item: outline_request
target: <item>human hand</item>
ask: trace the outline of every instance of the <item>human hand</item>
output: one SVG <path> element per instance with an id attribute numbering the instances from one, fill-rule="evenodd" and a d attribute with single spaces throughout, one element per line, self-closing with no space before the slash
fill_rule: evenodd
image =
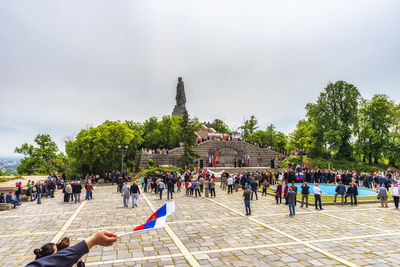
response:
<path id="1" fill-rule="evenodd" d="M 106 231 L 103 230 L 96 233 L 87 239 L 85 240 L 87 245 L 89 249 L 90 250 L 93 246 L 97 245 L 104 246 L 111 246 L 117 239 L 117 235 L 114 233 Z"/>

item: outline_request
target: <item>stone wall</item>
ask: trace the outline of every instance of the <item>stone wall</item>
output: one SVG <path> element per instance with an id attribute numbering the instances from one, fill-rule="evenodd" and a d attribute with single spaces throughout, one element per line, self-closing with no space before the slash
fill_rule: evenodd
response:
<path id="1" fill-rule="evenodd" d="M 235 157 L 237 161 L 246 155 L 250 156 L 250 167 L 271 167 L 271 160 L 281 153 L 265 148 L 260 148 L 257 146 L 242 141 L 232 140 L 210 140 L 197 145 L 194 149 L 201 157 L 197 160 L 203 159 L 205 168 L 207 166 L 205 161 L 207 156 L 212 155 L 218 155 L 220 162 L 216 165 L 222 167 L 228 166 L 229 167 L 233 166 L 233 161 Z M 147 166 L 149 159 L 152 159 L 157 165 L 170 165 L 179 166 L 178 158 L 183 154 L 184 149 L 181 147 L 169 151 L 169 154 L 146 154 L 142 153 L 139 166 L 141 168 Z M 277 162 L 275 164 L 276 167 Z"/>

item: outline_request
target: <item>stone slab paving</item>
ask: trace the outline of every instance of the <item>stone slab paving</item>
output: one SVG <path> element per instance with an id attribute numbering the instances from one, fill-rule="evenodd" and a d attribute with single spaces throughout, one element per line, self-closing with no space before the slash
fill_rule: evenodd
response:
<path id="1" fill-rule="evenodd" d="M 196 266 L 324 266 L 344 265 L 351 266 L 400 266 L 400 229 L 400 212 L 391 207 L 381 209 L 379 204 L 366 204 L 352 207 L 328 206 L 322 211 L 316 211 L 311 204 L 308 209 L 297 206 L 295 218 L 288 216 L 287 206 L 275 204 L 273 197 L 259 195 L 259 199 L 251 202 L 252 214 L 250 218 L 243 215 L 244 209 L 241 190 L 229 195 L 217 186 L 217 198 L 212 199 L 189 197 L 183 192 L 175 194 L 176 210 L 167 220 L 170 230 L 162 229 L 139 233 L 130 233 L 134 226 L 144 223 L 152 213 L 152 208 L 158 208 L 166 202 L 165 193 L 162 201 L 153 192 L 140 196 L 139 208 L 123 208 L 122 199 L 115 186 L 106 185 L 95 188 L 94 199 L 82 204 L 64 204 L 61 192 L 57 191 L 55 199 L 43 199 L 43 204 L 39 206 L 31 202 L 25 203 L 17 209 L 0 213 L 0 266 L 22 266 L 33 259 L 33 249 L 60 236 L 69 236 L 73 244 L 102 229 L 123 234 L 113 247 L 95 247 L 82 259 L 90 266 L 190 266 L 189 262 L 194 262 Z"/>

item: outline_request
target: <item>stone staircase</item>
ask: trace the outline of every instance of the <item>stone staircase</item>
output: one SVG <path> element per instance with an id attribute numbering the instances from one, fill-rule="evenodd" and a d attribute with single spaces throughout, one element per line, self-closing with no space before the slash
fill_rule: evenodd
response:
<path id="1" fill-rule="evenodd" d="M 204 167 L 208 167 L 205 161 L 207 156 L 214 155 L 219 157 L 220 161 L 217 165 L 217 167 L 233 167 L 233 161 L 235 157 L 237 161 L 247 154 L 250 158 L 250 165 L 245 167 L 271 167 L 271 160 L 281 153 L 265 148 L 261 148 L 252 144 L 243 141 L 233 140 L 208 140 L 197 145 L 194 149 L 200 156 L 199 161 L 200 163 L 200 159 L 204 160 Z M 170 165 L 179 166 L 178 158 L 183 154 L 185 148 L 181 147 L 169 151 L 169 154 L 141 154 L 139 168 L 146 167 L 151 158 L 157 165 Z M 275 162 L 275 166 L 280 163 Z"/>

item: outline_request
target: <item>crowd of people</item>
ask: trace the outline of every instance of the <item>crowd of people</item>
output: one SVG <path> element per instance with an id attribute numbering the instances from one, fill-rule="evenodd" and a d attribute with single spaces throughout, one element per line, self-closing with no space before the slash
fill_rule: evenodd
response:
<path id="1" fill-rule="evenodd" d="M 322 210 L 322 197 L 323 193 L 319 186 L 319 183 L 336 185 L 334 201 L 335 203 L 338 197 L 341 199 L 340 205 L 358 205 L 358 187 L 372 188 L 376 189 L 378 199 L 380 199 L 382 206 L 387 206 L 387 202 L 389 195 L 389 188 L 392 188 L 392 194 L 396 209 L 399 205 L 399 173 L 393 171 L 389 169 L 385 172 L 374 171 L 372 174 L 366 173 L 359 174 L 355 171 L 331 170 L 309 170 L 304 166 L 298 166 L 293 170 L 278 171 L 270 170 L 263 172 L 229 174 L 225 172 L 221 175 L 220 182 L 220 188 L 230 194 L 235 190 L 237 192 L 240 187 L 243 191 L 243 195 L 245 202 L 246 215 L 251 215 L 250 201 L 254 199 L 258 201 L 258 192 L 262 191 L 262 196 L 266 196 L 270 187 L 274 192 L 276 204 L 282 204 L 282 197 L 285 201 L 284 204 L 289 205 L 290 215 L 295 215 L 295 209 L 297 202 L 297 194 L 301 194 L 301 207 L 309 207 L 310 183 L 313 191 L 315 209 Z M 158 195 L 161 200 L 165 188 L 167 192 L 167 200 L 174 197 L 175 185 L 178 193 L 185 189 L 185 195 L 189 197 L 199 197 L 203 195 L 206 197 L 215 197 L 216 178 L 214 174 L 203 170 L 199 171 L 190 171 L 188 170 L 184 172 L 172 173 L 162 173 L 158 172 L 141 178 L 141 184 L 144 192 L 151 192 Z M 125 194 L 128 194 L 128 188 Z M 297 186 L 300 182 L 301 186 Z"/>
<path id="2" fill-rule="evenodd" d="M 382 207 L 388 207 L 388 200 L 390 190 L 396 208 L 399 208 L 399 199 L 400 195 L 399 184 L 399 174 L 389 169 L 385 172 L 375 171 L 371 173 L 358 173 L 354 171 L 332 170 L 310 170 L 305 166 L 297 166 L 292 170 L 277 171 L 273 170 L 250 173 L 243 172 L 230 174 L 224 171 L 218 181 L 214 173 L 206 170 L 174 172 L 158 172 L 141 177 L 140 184 L 134 181 L 130 183 L 132 176 L 116 172 L 109 172 L 104 175 L 104 181 L 117 184 L 117 192 L 121 194 L 124 207 L 128 207 L 131 199 L 132 208 L 138 207 L 140 192 L 156 194 L 161 200 L 167 193 L 166 200 L 173 199 L 175 193 L 180 193 L 187 197 L 216 197 L 215 190 L 218 182 L 221 191 L 231 195 L 241 189 L 244 203 L 245 216 L 251 216 L 251 201 L 258 201 L 260 191 L 262 196 L 273 195 L 277 204 L 284 204 L 288 206 L 290 216 L 295 216 L 297 203 L 300 202 L 300 207 L 308 208 L 309 204 L 308 199 L 312 188 L 315 201 L 315 209 L 323 210 L 321 198 L 323 194 L 318 183 L 335 184 L 334 203 L 339 199 L 341 205 L 346 205 L 349 201 L 351 205 L 357 205 L 358 187 L 375 188 Z M 86 190 L 85 200 L 93 199 L 94 183 L 99 181 L 100 175 L 87 175 L 82 183 L 78 177 L 67 182 L 64 175 L 53 174 L 45 181 L 27 181 L 25 195 L 40 205 L 42 197 L 53 198 L 55 190 L 62 189 L 65 203 L 72 202 L 79 203 L 82 190 Z M 80 257 L 89 250 L 83 241 L 70 248 L 69 238 L 63 238 L 59 244 L 49 243 L 34 251 L 36 258 L 36 263 L 42 259 L 51 260 L 51 256 L 59 253 L 58 257 L 53 256 L 54 260 L 58 261 L 63 257 L 74 261 L 77 266 L 85 266 Z M 23 192 L 22 183 L 18 181 L 14 195 L 11 190 L 6 196 L 0 195 L 0 202 L 13 203 L 15 207 L 21 204 L 21 196 Z M 66 254 L 61 252 L 74 247 L 72 252 Z M 301 194 L 301 202 L 297 199 L 297 194 Z M 109 233 L 109 238 L 114 239 L 114 234 Z M 32 263 L 27 266 L 42 266 Z M 102 233 L 103 239 L 108 237 Z M 73 257 L 71 253 L 75 253 Z"/>

